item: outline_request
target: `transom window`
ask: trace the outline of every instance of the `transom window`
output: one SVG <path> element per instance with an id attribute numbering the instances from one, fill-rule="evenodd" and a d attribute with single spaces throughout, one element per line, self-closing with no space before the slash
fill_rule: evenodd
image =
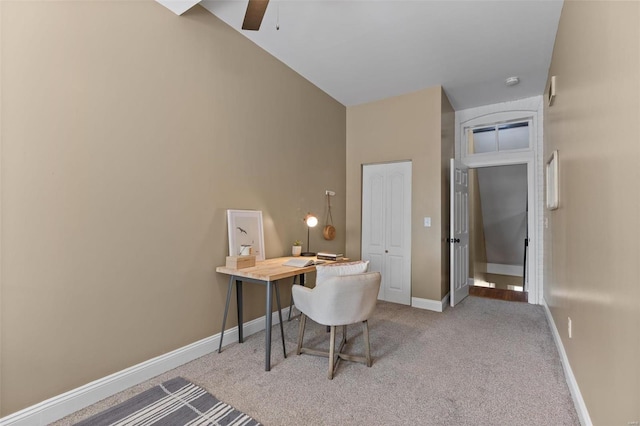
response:
<path id="1" fill-rule="evenodd" d="M 521 122 L 505 123 L 468 129 L 467 135 L 468 141 L 468 154 L 476 154 L 529 149 L 530 143 L 529 121 Z"/>

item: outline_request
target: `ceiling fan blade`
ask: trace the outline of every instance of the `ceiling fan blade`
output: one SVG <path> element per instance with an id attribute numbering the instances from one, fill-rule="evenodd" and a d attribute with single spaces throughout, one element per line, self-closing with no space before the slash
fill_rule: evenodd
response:
<path id="1" fill-rule="evenodd" d="M 266 10 L 269 0 L 249 0 L 244 19 L 242 27 L 243 30 L 259 30 L 260 26 Z"/>

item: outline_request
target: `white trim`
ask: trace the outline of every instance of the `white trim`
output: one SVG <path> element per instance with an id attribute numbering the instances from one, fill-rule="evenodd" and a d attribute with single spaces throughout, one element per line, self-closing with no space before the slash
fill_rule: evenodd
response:
<path id="1" fill-rule="evenodd" d="M 521 152 L 515 153 L 506 152 L 502 153 L 498 153 L 484 156 L 478 159 L 477 156 L 464 158 L 461 161 L 464 165 L 470 168 L 477 168 L 504 165 L 510 165 L 528 163 L 534 160 L 534 155 L 530 152 Z"/>
<path id="2" fill-rule="evenodd" d="M 554 320 L 546 301 L 542 298 L 541 304 L 543 305 L 550 328 L 557 348 L 560 356 L 566 379 L 580 422 L 582 426 L 593 426 L 586 406 L 575 377 L 572 371 L 569 361 L 560 336 Z"/>
<path id="3" fill-rule="evenodd" d="M 493 263 L 486 263 L 486 272 L 493 274 L 506 275 L 522 277 L 523 275 L 523 266 L 521 265 L 497 264 Z"/>
<path id="4" fill-rule="evenodd" d="M 0 426 L 25 426 L 46 425 L 108 397 L 159 375 L 179 366 L 217 350 L 220 340 L 220 333 L 214 335 L 138 364 L 46 400 L 0 419 Z M 249 336 L 265 329 L 265 316 L 249 321 L 244 324 L 244 336 Z M 233 343 L 238 337 L 238 326 L 225 331 L 223 346 Z M 272 314 L 272 322 L 274 326 L 280 323 L 277 311 Z M 282 316 L 288 315 L 289 307 L 282 309 Z"/>
<path id="5" fill-rule="evenodd" d="M 448 293 L 441 301 L 412 297 L 411 302 L 411 306 L 416 308 L 434 311 L 437 312 L 443 312 L 445 307 L 449 302 L 449 298 L 450 294 Z"/>
<path id="6" fill-rule="evenodd" d="M 528 233 L 529 237 L 527 279 L 528 304 L 540 304 L 543 296 L 543 238 L 542 219 L 544 212 L 544 196 L 542 151 L 543 123 L 543 98 L 541 95 L 520 100 L 495 104 L 457 111 L 455 116 L 456 128 L 456 138 L 455 157 L 471 168 L 527 163 L 529 220 Z M 515 119 L 530 119 L 531 149 L 527 151 L 494 153 L 463 158 L 464 140 L 464 129 L 470 125 L 492 124 L 494 122 Z"/>

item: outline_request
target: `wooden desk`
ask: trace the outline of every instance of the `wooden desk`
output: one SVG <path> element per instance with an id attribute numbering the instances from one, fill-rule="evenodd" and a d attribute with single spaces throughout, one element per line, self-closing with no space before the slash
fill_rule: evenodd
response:
<path id="1" fill-rule="evenodd" d="M 216 272 L 225 274 L 230 276 L 220 339 L 219 353 L 221 350 L 228 311 L 234 280 L 236 284 L 236 293 L 238 312 L 238 337 L 239 343 L 243 343 L 242 295 L 242 282 L 249 282 L 266 285 L 265 330 L 265 371 L 270 371 L 272 312 L 272 286 L 275 288 L 284 355 L 286 359 L 286 350 L 284 337 L 280 298 L 279 293 L 278 280 L 299 275 L 301 280 L 300 284 L 304 285 L 304 274 L 316 270 L 315 265 L 299 268 L 282 265 L 292 257 L 280 257 L 257 262 L 256 266 L 242 269 L 232 269 L 222 266 L 216 267 Z M 308 259 L 317 260 L 313 257 Z"/>

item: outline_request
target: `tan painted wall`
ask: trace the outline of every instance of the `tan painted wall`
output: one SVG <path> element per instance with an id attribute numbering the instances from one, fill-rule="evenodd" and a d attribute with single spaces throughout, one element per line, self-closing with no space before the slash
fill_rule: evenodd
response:
<path id="1" fill-rule="evenodd" d="M 227 254 L 226 208 L 263 210 L 267 257 L 287 255 L 294 239 L 307 239 L 302 217 L 308 210 L 323 215 L 326 188 L 337 192 L 332 202 L 338 235 L 333 242 L 323 241 L 320 226 L 312 232 L 312 249 L 343 251 L 345 240 L 345 156 L 346 108 L 198 6 L 180 18 L 156 2 L 1 2 L 2 51 L 1 230 L 1 416 L 219 332 L 228 279 L 213 272 Z M 264 315 L 264 288 L 249 285 L 245 290 L 246 320 Z M 231 312 L 228 324 L 234 326 L 235 313 Z"/>
<path id="2" fill-rule="evenodd" d="M 478 179 L 477 169 L 469 169 L 469 198 L 470 220 L 469 227 L 470 233 L 469 256 L 469 273 L 472 278 L 484 280 L 485 276 L 487 260 L 486 257 L 486 246 L 484 234 L 484 224 L 481 205 L 481 200 Z"/>
<path id="3" fill-rule="evenodd" d="M 441 133 L 442 89 L 438 86 L 413 93 L 347 108 L 347 194 L 346 217 L 347 222 L 346 253 L 349 257 L 359 258 L 361 253 L 361 183 L 362 165 L 395 161 L 412 160 L 412 297 L 438 300 L 442 299 L 441 270 L 442 243 L 441 238 L 442 218 L 441 167 L 442 157 Z M 432 228 L 423 228 L 423 216 L 432 216 Z"/>
<path id="4" fill-rule="evenodd" d="M 555 150 L 559 151 L 560 206 L 557 210 L 545 212 L 550 224 L 545 233 L 545 299 L 549 306 L 592 421 L 594 425 L 625 425 L 640 421 L 640 287 L 639 283 L 640 269 L 640 189 L 640 10 L 640 2 L 587 2 L 565 1 L 549 74 L 557 76 L 557 94 L 554 106 L 545 108 L 545 159 Z M 568 338 L 567 317 L 573 320 L 573 339 Z"/>

